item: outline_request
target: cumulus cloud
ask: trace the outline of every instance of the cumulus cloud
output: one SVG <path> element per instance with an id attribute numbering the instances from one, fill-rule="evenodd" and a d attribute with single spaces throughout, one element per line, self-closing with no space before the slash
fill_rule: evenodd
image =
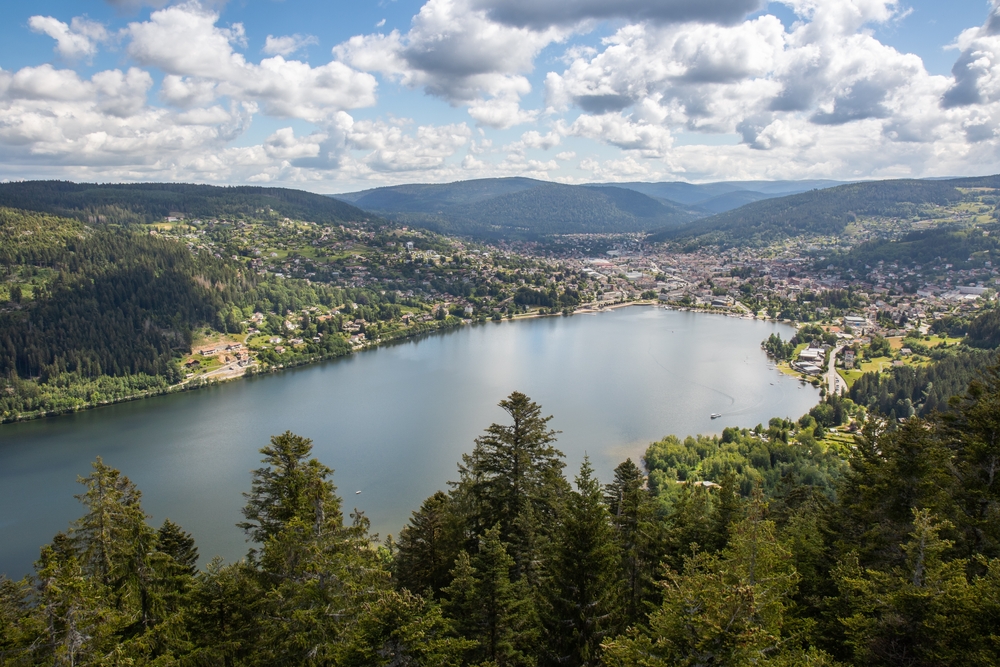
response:
<path id="1" fill-rule="evenodd" d="M 929 75 L 918 57 L 901 53 L 877 41 L 864 26 L 893 19 L 900 12 L 896 0 L 785 0 L 801 19 L 787 30 L 775 16 L 765 15 L 733 25 L 708 24 L 659 25 L 648 23 L 623 26 L 605 41 L 603 50 L 575 53 L 563 73 L 550 72 L 546 79 L 547 103 L 560 110 L 577 108 L 582 112 L 575 121 L 563 125 L 565 133 L 591 138 L 648 158 L 674 159 L 680 151 L 672 143 L 672 131 L 736 134 L 750 150 L 805 153 L 826 141 L 842 153 L 855 149 L 899 156 L 913 152 L 900 143 L 952 141 L 963 132 L 988 136 L 991 122 L 980 117 L 971 122 L 942 112 L 937 101 L 947 89 L 947 79 Z M 983 29 L 963 34 L 967 52 L 982 40 Z M 863 133 L 871 143 L 868 149 L 847 139 L 859 132 L 858 123 L 867 123 Z M 977 83 L 976 94 L 982 96 L 986 87 Z"/>
<path id="2" fill-rule="evenodd" d="M 127 54 L 144 66 L 156 67 L 167 74 L 162 95 L 163 100 L 185 106 L 204 103 L 209 94 L 223 95 L 234 99 L 257 102 L 267 114 L 279 117 L 294 117 L 318 123 L 327 122 L 340 110 L 370 106 L 375 103 L 376 80 L 370 74 L 359 72 L 336 60 L 315 68 L 302 61 L 288 60 L 280 55 L 264 59 L 258 65 L 249 61 L 233 47 L 246 45 L 245 27 L 237 23 L 225 28 L 218 26 L 219 14 L 189 2 L 154 12 L 148 21 L 130 23 L 127 30 L 130 41 L 127 47 Z"/>
<path id="3" fill-rule="evenodd" d="M 53 17 L 36 15 L 29 18 L 29 26 L 34 32 L 48 35 L 56 41 L 55 51 L 65 59 L 74 60 L 89 58 L 95 55 L 99 44 L 108 40 L 109 35 L 105 27 L 101 24 L 82 17 L 74 17 L 69 25 Z"/>
<path id="4" fill-rule="evenodd" d="M 304 48 L 309 45 L 315 45 L 319 43 L 315 36 L 309 35 L 294 34 L 285 36 L 275 37 L 271 35 L 267 35 L 263 51 L 266 55 L 275 55 L 288 56 Z"/>
<path id="5" fill-rule="evenodd" d="M 561 137 L 556 132 L 550 132 L 544 135 L 536 131 L 532 130 L 522 134 L 520 141 L 525 147 L 546 150 L 553 148 L 561 143 Z"/>
<path id="6" fill-rule="evenodd" d="M 595 116 L 583 114 L 570 125 L 562 130 L 566 134 L 600 140 L 627 151 L 636 151 L 646 157 L 665 157 L 674 143 L 669 129 L 661 125 L 636 121 L 633 117 L 615 113 Z"/>
<path id="7" fill-rule="evenodd" d="M 994 2 L 990 15 L 983 26 L 963 31 L 953 46 L 961 52 L 952 70 L 954 82 L 942 97 L 942 105 L 946 108 L 962 107 L 996 100 L 1000 95 L 1000 3 Z"/>
<path id="8" fill-rule="evenodd" d="M 390 122 L 365 120 L 354 123 L 346 135 L 349 148 L 362 150 L 367 154 L 359 161 L 374 171 L 383 172 L 423 171 L 440 167 L 463 146 L 469 142 L 471 131 L 464 123 L 441 126 L 424 125 L 418 127 L 413 134 L 405 132 L 405 121 Z"/>
<path id="9" fill-rule="evenodd" d="M 469 104 L 470 115 L 482 125 L 504 128 L 533 120 L 537 115 L 520 109 L 520 98 L 532 89 L 525 75 L 533 69 L 535 58 L 543 48 L 568 36 L 570 31 L 549 27 L 540 29 L 508 25 L 492 20 L 485 9 L 475 7 L 467 0 L 428 0 L 414 18 L 410 29 L 405 35 L 395 30 L 388 35 L 380 34 L 357 36 L 333 48 L 339 59 L 361 70 L 378 72 L 411 87 L 418 87 L 453 104 Z"/>
<path id="10" fill-rule="evenodd" d="M 587 20 L 614 19 L 623 19 L 633 22 L 655 21 L 668 23 L 691 22 L 734 23 L 767 4 L 761 0 L 617 0 L 610 2 L 606 0 L 475 0 L 472 6 L 487 11 L 490 17 L 505 24 L 521 27 L 543 28 L 553 25 L 573 25 Z"/>
<path id="11" fill-rule="evenodd" d="M 955 40 L 956 62 L 951 76 L 931 76 L 917 56 L 900 52 L 880 42 L 871 28 L 904 15 L 898 0 L 781 0 L 796 16 L 787 26 L 770 14 L 747 19 L 757 0 L 621 0 L 615 3 L 580 0 L 426 0 L 407 30 L 356 36 L 334 47 L 332 61 L 314 66 L 294 56 L 316 39 L 302 34 L 266 37 L 262 58 L 248 56 L 247 30 L 239 23 L 226 25 L 208 3 L 114 0 L 116 8 L 154 7 L 152 14 L 116 32 L 84 18 L 31 17 L 28 28 L 55 39 L 55 50 L 64 61 L 88 61 L 111 39 L 123 42 L 123 66 L 90 74 L 45 64 L 0 73 L 0 174 L 27 164 L 52 169 L 52 176 L 113 179 L 166 178 L 226 182 L 375 184 L 516 175 L 567 180 L 574 167 L 596 180 L 842 177 L 933 175 L 1000 169 L 1000 10 L 996 5 L 983 25 L 962 32 Z M 348 112 L 377 104 L 375 74 L 467 110 L 470 122 L 435 125 L 391 117 L 356 119 Z M 259 114 L 299 121 L 284 123 L 256 145 L 232 146 Z M 545 130 L 533 125 L 494 147 L 492 130 L 545 121 Z M 583 38 L 562 49 L 558 45 L 613 18 L 608 36 Z M 541 109 L 526 104 L 540 80 L 546 97 Z M 697 146 L 699 136 L 724 135 L 721 141 Z M 587 149 L 588 142 L 604 144 L 596 154 Z M 574 148 L 549 156 L 568 142 Z M 535 72 L 541 62 L 554 71 Z"/>
<path id="12" fill-rule="evenodd" d="M 185 121 L 169 111 L 148 106 L 145 99 L 154 81 L 148 73 L 136 68 L 98 72 L 89 79 L 80 78 L 74 71 L 44 66 L 24 68 L 13 73 L 0 70 L 0 139 L 8 165 L 29 162 L 55 165 L 120 166 L 152 166 L 165 157 L 187 151 L 201 151 L 208 147 L 220 148 L 241 131 L 240 127 L 248 121 L 247 110 L 238 108 L 219 114 L 205 122 Z"/>

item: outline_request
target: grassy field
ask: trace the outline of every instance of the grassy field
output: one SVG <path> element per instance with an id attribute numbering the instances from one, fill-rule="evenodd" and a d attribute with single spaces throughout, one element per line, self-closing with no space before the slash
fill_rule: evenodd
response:
<path id="1" fill-rule="evenodd" d="M 821 445 L 829 449 L 833 449 L 841 455 L 847 457 L 854 446 L 854 435 L 843 430 L 832 429 L 827 431 L 824 437 L 819 441 Z"/>

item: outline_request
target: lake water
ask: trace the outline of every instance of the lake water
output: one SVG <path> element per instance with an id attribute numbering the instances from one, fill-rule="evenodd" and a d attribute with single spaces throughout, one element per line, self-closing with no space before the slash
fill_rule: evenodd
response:
<path id="1" fill-rule="evenodd" d="M 259 452 L 271 435 L 289 430 L 314 440 L 314 455 L 331 468 L 346 510 L 358 506 L 371 519 L 375 532 L 396 534 L 425 498 L 457 477 L 456 464 L 486 426 L 507 417 L 496 404 L 513 390 L 524 392 L 555 417 L 549 424 L 562 432 L 556 445 L 566 454 L 568 479 L 574 476 L 586 452 L 605 483 L 614 467 L 628 456 L 638 462 L 648 444 L 668 434 L 718 433 L 727 425 L 751 427 L 774 416 L 798 418 L 818 401 L 818 391 L 772 369 L 759 343 L 774 331 L 788 338 L 793 331 L 787 325 L 644 307 L 631 307 L 610 312 L 472 326 L 364 352 L 335 361 L 187 393 L 163 396 L 45 420 L 0 426 L 0 571 L 16 578 L 28 572 L 41 546 L 80 515 L 78 475 L 87 475 L 96 456 L 127 474 L 142 490 L 144 507 L 157 527 L 167 516 L 194 534 L 204 562 L 215 554 L 233 561 L 247 552 L 243 534 L 235 527 Z"/>

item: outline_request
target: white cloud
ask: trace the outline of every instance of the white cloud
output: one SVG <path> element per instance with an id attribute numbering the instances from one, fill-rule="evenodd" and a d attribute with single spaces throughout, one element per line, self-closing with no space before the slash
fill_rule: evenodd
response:
<path id="1" fill-rule="evenodd" d="M 72 60 L 91 58 L 97 53 L 98 44 L 108 41 L 109 35 L 105 27 L 101 24 L 82 17 L 74 17 L 69 25 L 52 17 L 36 15 L 29 18 L 29 26 L 33 32 L 45 34 L 56 40 L 55 51 L 65 59 Z"/>
<path id="2" fill-rule="evenodd" d="M 245 45 L 245 31 L 241 23 L 225 28 L 217 26 L 219 15 L 192 2 L 167 8 L 153 13 L 148 21 L 130 23 L 127 30 L 131 40 L 127 47 L 128 54 L 142 65 L 158 68 L 167 74 L 161 96 L 165 101 L 183 106 L 205 104 L 210 94 L 259 103 L 264 113 L 278 117 L 294 117 L 321 124 L 331 121 L 338 111 L 374 105 L 377 82 L 370 74 L 358 72 L 337 60 L 317 67 L 278 55 L 255 64 L 234 50 L 234 45 Z"/>
<path id="3" fill-rule="evenodd" d="M 164 77 L 161 85 L 160 94 L 161 99 L 168 104 L 183 108 L 209 105 L 218 97 L 217 84 L 212 81 L 201 79 L 193 79 L 171 74 Z"/>
<path id="4" fill-rule="evenodd" d="M 901 53 L 874 38 L 866 25 L 895 20 L 901 13 L 895 0 L 786 0 L 800 20 L 788 29 L 769 14 L 733 25 L 693 24 L 673 25 L 639 24 L 622 26 L 597 50 L 580 49 L 570 52 L 566 69 L 546 76 L 547 102 L 556 114 L 578 110 L 577 118 L 557 121 L 559 133 L 589 138 L 661 164 L 648 169 L 725 178 L 792 177 L 796 174 L 849 177 L 890 173 L 962 173 L 961 164 L 973 153 L 997 166 L 997 138 L 1000 119 L 1000 35 L 986 26 L 963 33 L 956 46 L 962 51 L 968 76 L 954 80 L 928 74 L 918 56 Z M 676 146 L 672 137 L 678 132 L 739 134 L 742 146 Z M 585 164 L 609 178 L 611 168 L 631 173 L 631 162 L 591 162 Z M 970 152 L 969 141 L 990 144 Z"/>
<path id="5" fill-rule="evenodd" d="M 166 110 L 149 107 L 145 101 L 153 80 L 148 73 L 138 69 L 101 71 L 86 80 L 69 70 L 57 70 L 48 64 L 11 73 L 0 70 L 0 145 L 4 146 L 5 162 L 9 165 L 32 163 L 69 166 L 147 166 L 159 164 L 162 159 L 189 151 L 199 152 L 208 148 L 219 149 L 241 131 L 249 116 L 247 110 L 238 108 L 206 119 L 183 119 Z"/>
<path id="6" fill-rule="evenodd" d="M 546 150 L 558 146 L 561 142 L 561 137 L 556 132 L 550 132 L 543 136 L 538 132 L 533 130 L 523 133 L 520 140 L 525 147 Z"/>
<path id="7" fill-rule="evenodd" d="M 43 64 L 0 73 L 0 174 L 23 175 L 25 166 L 51 170 L 52 176 L 112 179 L 159 178 L 230 182 L 300 183 L 342 189 L 344 183 L 371 184 L 519 175 L 568 180 L 577 166 L 597 180 L 840 177 L 939 175 L 1000 170 L 1000 10 L 994 9 L 982 26 L 964 31 L 953 44 L 957 60 L 952 76 L 930 76 L 920 59 L 880 43 L 871 27 L 898 21 L 904 11 L 897 0 L 781 0 L 797 17 L 788 27 L 772 15 L 743 18 L 757 0 L 623 0 L 617 3 L 589 0 L 427 0 L 407 30 L 355 36 L 333 48 L 333 61 L 315 66 L 293 56 L 316 39 L 300 34 L 266 37 L 263 58 L 248 56 L 247 30 L 239 23 L 226 25 L 210 4 L 187 1 L 157 10 L 117 32 L 85 18 L 31 17 L 29 29 L 52 37 L 62 60 L 90 62 L 105 43 L 122 41 L 122 67 L 93 73 Z M 392 118 L 391 108 L 379 109 L 380 120 L 356 119 L 347 112 L 376 104 L 377 81 L 373 73 L 466 110 L 469 121 L 437 125 Z M 259 113 L 288 120 L 254 146 L 231 146 Z M 610 32 L 604 39 L 583 37 L 562 49 L 558 45 L 611 17 Z M 544 107 L 535 109 L 526 103 L 539 81 L 544 81 Z M 164 6 L 157 0 L 116 0 L 115 7 Z M 720 145 L 708 135 L 738 137 L 739 145 Z M 569 140 L 573 146 L 549 159 L 529 159 L 560 148 Z M 513 137 L 493 131 L 528 125 Z"/>
<path id="8" fill-rule="evenodd" d="M 360 121 L 354 123 L 347 134 L 347 143 L 350 148 L 360 150 L 366 153 L 359 161 L 372 170 L 379 172 L 423 171 L 440 167 L 463 146 L 469 142 L 471 131 L 464 123 L 441 126 L 420 125 L 412 135 L 405 132 L 406 122 Z"/>
<path id="9" fill-rule="evenodd" d="M 292 128 L 288 127 L 279 130 L 267 138 L 263 144 L 265 152 L 269 158 L 281 160 L 291 160 L 305 158 L 315 158 L 319 156 L 322 143 L 327 139 L 328 135 L 320 133 L 304 137 L 296 137 Z"/>
<path id="10" fill-rule="evenodd" d="M 628 151 L 636 151 L 647 157 L 666 157 L 673 143 L 673 139 L 670 130 L 664 126 L 641 122 L 635 122 L 632 117 L 616 113 L 599 115 L 581 115 L 570 125 L 560 130 L 566 134 L 600 140 Z"/>
<path id="11" fill-rule="evenodd" d="M 476 100 L 469 104 L 469 114 L 480 125 L 500 129 L 505 129 L 518 125 L 534 121 L 538 115 L 537 111 L 525 110 L 520 107 L 519 91 L 530 92 L 530 86 L 527 81 L 521 77 L 511 77 L 504 82 L 511 85 L 496 97 Z"/>
<path id="12" fill-rule="evenodd" d="M 288 56 L 304 48 L 309 45 L 317 45 L 319 42 L 315 36 L 309 35 L 294 34 L 285 36 L 275 37 L 271 35 L 267 35 L 263 51 L 266 55 L 275 55 Z"/>
<path id="13" fill-rule="evenodd" d="M 538 114 L 520 109 L 520 98 L 532 89 L 525 75 L 532 71 L 535 58 L 545 46 L 563 40 L 570 34 L 569 30 L 548 27 L 540 29 L 507 25 L 491 19 L 485 9 L 470 6 L 469 0 L 428 0 L 414 18 L 411 29 L 404 35 L 394 29 L 389 35 L 379 34 L 354 37 L 334 48 L 334 53 L 343 61 L 361 70 L 378 72 L 410 87 L 418 87 L 453 104 L 469 104 L 470 115 L 481 125 L 504 128 L 534 120 Z"/>

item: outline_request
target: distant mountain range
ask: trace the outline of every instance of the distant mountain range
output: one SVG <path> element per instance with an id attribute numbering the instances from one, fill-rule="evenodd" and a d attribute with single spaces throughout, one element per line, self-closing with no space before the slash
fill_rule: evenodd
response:
<path id="1" fill-rule="evenodd" d="M 947 205 L 961 200 L 964 194 L 957 188 L 1000 188 L 1000 176 L 933 180 L 902 179 L 848 184 L 750 203 L 735 209 L 698 220 L 682 228 L 666 227 L 650 235 L 650 241 L 671 240 L 694 245 L 763 245 L 786 238 L 809 234 L 840 234 L 849 223 L 860 217 L 890 217 L 903 218 L 926 215 L 930 207 Z"/>
<path id="2" fill-rule="evenodd" d="M 983 177 L 921 180 L 907 179 L 842 184 L 831 180 L 793 181 L 753 181 L 694 184 L 680 182 L 567 185 L 526 178 L 483 179 L 443 184 L 410 184 L 328 196 L 290 189 L 243 186 L 235 187 L 164 183 L 94 184 L 48 181 L 0 183 L 0 206 L 48 213 L 85 221 L 124 224 L 156 221 L 176 211 L 192 217 L 266 218 L 279 216 L 330 224 L 387 218 L 401 224 L 490 240 L 537 237 L 550 234 L 647 232 L 651 241 L 673 241 L 689 247 L 708 245 L 761 245 L 804 234 L 839 234 L 854 220 L 881 216 L 901 218 L 934 215 L 934 208 L 964 200 L 963 188 L 1000 188 L 1000 176 Z"/>
<path id="3" fill-rule="evenodd" d="M 633 182 L 600 184 L 634 190 L 648 196 L 699 209 L 703 214 L 714 214 L 737 208 L 745 204 L 765 199 L 780 197 L 816 189 L 823 189 L 845 184 L 841 181 L 827 180 L 808 180 L 806 181 L 733 181 L 702 184 L 692 184 L 684 182 L 663 182 L 655 183 Z"/>
<path id="4" fill-rule="evenodd" d="M 572 186 L 524 178 L 505 178 L 464 181 L 445 184 L 419 184 L 385 187 L 359 192 L 334 195 L 338 199 L 394 220 L 447 233 L 469 235 L 484 238 L 528 237 L 547 234 L 633 232 L 680 226 L 704 214 L 685 205 L 648 196 L 635 190 L 610 185 Z"/>
<path id="5" fill-rule="evenodd" d="M 693 221 L 758 201 L 842 184 L 831 180 L 793 181 L 753 181 L 694 184 L 679 182 L 647 183 L 600 183 L 584 185 L 565 185 L 525 178 L 503 178 L 463 181 L 445 184 L 408 184 L 335 195 L 333 197 L 394 220 L 443 232 L 484 237 L 525 237 L 545 234 L 638 232 L 659 229 L 678 229 Z"/>
<path id="6" fill-rule="evenodd" d="M 342 201 L 304 191 L 280 188 L 246 186 L 226 187 L 173 183 L 97 184 L 58 181 L 24 181 L 0 184 L 0 207 L 37 211 L 83 220 L 122 224 L 156 222 L 175 212 L 190 217 L 245 217 L 260 218 L 266 213 L 325 224 L 361 221 L 371 215 Z"/>

